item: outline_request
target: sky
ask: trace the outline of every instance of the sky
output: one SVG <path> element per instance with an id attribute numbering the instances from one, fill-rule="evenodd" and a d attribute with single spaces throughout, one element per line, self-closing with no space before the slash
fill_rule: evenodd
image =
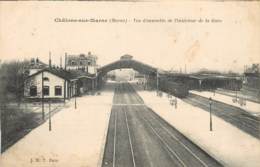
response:
<path id="1" fill-rule="evenodd" d="M 4 61 L 29 59 L 34 57 L 38 57 L 47 64 L 49 56 L 49 52 L 51 52 L 52 62 L 59 65 L 61 55 L 64 61 L 65 52 L 72 54 L 88 53 L 89 51 L 98 56 L 98 64 L 102 66 L 119 59 L 121 55 L 128 54 L 132 55 L 135 59 L 159 68 L 166 70 L 172 69 L 177 70 L 186 66 L 188 73 L 203 68 L 214 70 L 227 71 L 231 70 L 239 72 L 243 71 L 244 65 L 249 65 L 253 63 L 260 63 L 260 2 L 191 2 L 159 3 L 151 2 L 133 3 L 129 2 L 125 3 L 120 2 L 112 3 L 100 2 L 96 3 L 80 2 L 0 2 L 0 58 Z M 55 22 L 54 18 L 84 18 L 109 19 L 113 18 L 118 19 L 128 19 L 128 23 L 89 23 Z M 218 19 L 223 21 L 220 23 L 177 23 L 173 21 L 177 18 L 180 19 Z M 173 19 L 172 23 L 134 23 L 133 18 L 142 20 L 145 19 Z"/>

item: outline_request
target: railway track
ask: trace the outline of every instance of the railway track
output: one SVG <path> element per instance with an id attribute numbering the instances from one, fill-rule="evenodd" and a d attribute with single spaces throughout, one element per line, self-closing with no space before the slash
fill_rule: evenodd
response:
<path id="1" fill-rule="evenodd" d="M 220 164 L 216 161 L 207 153 L 195 144 L 173 127 L 167 122 L 149 108 L 146 108 L 146 111 L 143 117 L 147 122 L 149 122 L 150 126 L 154 127 L 155 131 L 156 129 L 158 133 L 161 133 L 161 138 L 166 139 L 167 143 L 171 143 L 174 144 L 174 148 L 177 150 L 176 153 L 180 158 L 185 166 L 205 166 L 203 167 L 210 166 L 221 166 L 221 164 Z M 188 159 L 184 158 L 186 157 L 191 157 Z"/>
<path id="2" fill-rule="evenodd" d="M 212 107 L 212 113 L 217 116 L 229 123 L 230 123 L 240 129 L 254 137 L 258 138 L 259 140 L 260 136 L 260 120 L 259 118 L 249 114 L 237 107 L 232 106 L 218 101 L 213 100 Z M 190 94 L 187 98 L 183 99 L 186 102 L 193 105 L 203 109 L 205 111 L 209 112 L 209 100 L 203 96 L 197 95 L 190 93 Z"/>
<path id="3" fill-rule="evenodd" d="M 192 166 L 205 167 L 222 166 L 221 164 L 196 145 L 156 114 L 152 110 L 145 106 L 143 100 L 135 91 L 131 85 L 127 83 L 124 83 L 117 86 L 114 97 L 114 104 L 112 108 L 109 124 L 105 149 L 102 164 L 103 167 L 131 167 L 156 166 L 173 167 L 171 166 L 184 167 Z"/>

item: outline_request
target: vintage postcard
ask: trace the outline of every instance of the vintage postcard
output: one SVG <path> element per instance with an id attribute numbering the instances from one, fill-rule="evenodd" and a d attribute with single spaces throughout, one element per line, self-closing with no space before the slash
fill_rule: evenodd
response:
<path id="1" fill-rule="evenodd" d="M 203 167 L 229 166 L 234 167 L 259 167 L 260 159 L 260 1 L 113 1 L 15 1 L 0 1 L 0 76 L 1 146 L 0 167 Z"/>

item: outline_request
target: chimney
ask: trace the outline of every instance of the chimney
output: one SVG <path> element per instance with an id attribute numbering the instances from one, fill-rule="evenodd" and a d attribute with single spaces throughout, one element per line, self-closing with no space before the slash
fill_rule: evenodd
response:
<path id="1" fill-rule="evenodd" d="M 67 67 L 67 53 L 65 51 L 65 65 L 64 66 L 66 67 L 64 67 L 66 71 Z"/>
<path id="2" fill-rule="evenodd" d="M 51 52 L 49 52 L 49 68 L 51 68 Z"/>
<path id="3" fill-rule="evenodd" d="M 60 56 L 60 68 L 62 68 L 62 56 Z"/>

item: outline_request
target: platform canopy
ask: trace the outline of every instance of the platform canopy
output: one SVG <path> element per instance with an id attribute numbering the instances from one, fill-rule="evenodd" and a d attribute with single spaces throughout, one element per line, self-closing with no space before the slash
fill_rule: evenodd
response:
<path id="1" fill-rule="evenodd" d="M 98 70 L 99 75 L 104 75 L 109 72 L 113 70 L 120 69 L 130 68 L 135 70 L 143 74 L 150 75 L 156 75 L 157 70 L 158 69 L 151 66 L 135 60 L 131 59 L 121 59 L 117 61 L 116 61 L 101 67 Z"/>

